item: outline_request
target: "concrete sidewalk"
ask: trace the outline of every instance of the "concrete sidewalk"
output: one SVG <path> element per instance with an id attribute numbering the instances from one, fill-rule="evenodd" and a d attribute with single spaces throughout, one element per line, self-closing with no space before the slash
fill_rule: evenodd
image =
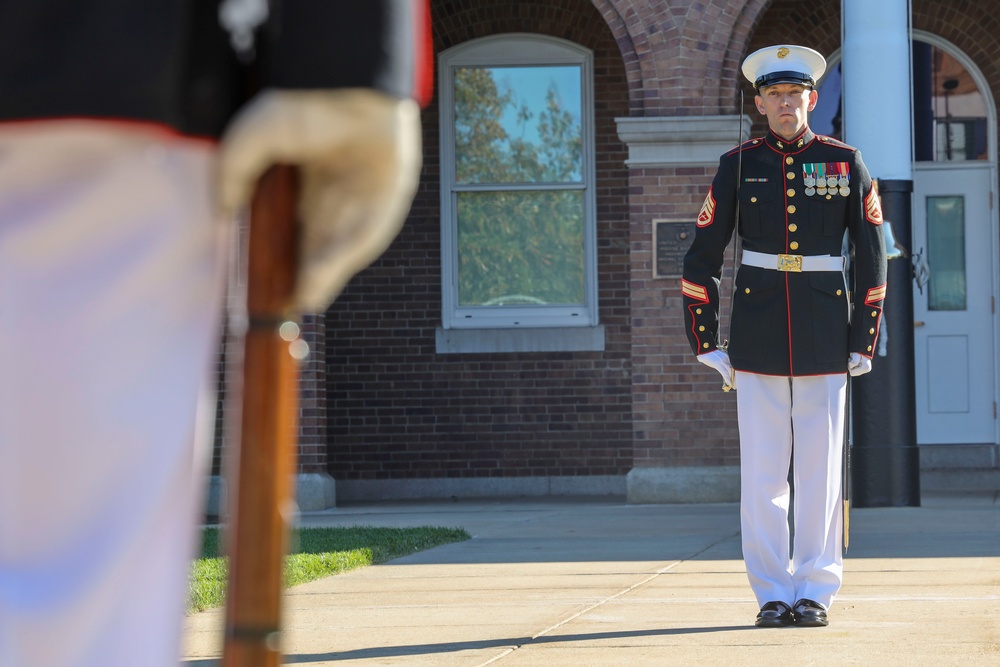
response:
<path id="1" fill-rule="evenodd" d="M 465 528 L 474 538 L 291 589 L 286 598 L 285 664 L 302 665 L 546 666 L 745 665 L 1000 665 L 1000 500 L 983 495 L 925 497 L 921 508 L 854 509 L 844 588 L 831 609 L 828 628 L 756 629 L 752 624 L 757 611 L 741 562 L 738 507 L 734 504 L 690 505 L 626 505 L 619 499 L 473 501 L 409 503 L 344 507 L 302 516 L 303 526 L 440 526 Z M 221 647 L 222 611 L 209 611 L 186 618 L 184 655 L 186 667 L 216 666 Z"/>

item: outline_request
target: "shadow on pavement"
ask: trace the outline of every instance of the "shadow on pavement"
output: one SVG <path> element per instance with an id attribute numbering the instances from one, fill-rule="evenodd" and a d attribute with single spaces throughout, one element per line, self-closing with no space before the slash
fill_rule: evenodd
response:
<path id="1" fill-rule="evenodd" d="M 307 664 L 311 662 L 334 661 L 448 653 L 466 650 L 479 650 L 492 648 L 517 647 L 529 644 L 546 644 L 585 641 L 620 640 L 629 638 L 680 635 L 690 635 L 755 629 L 749 626 L 725 626 L 723 627 L 679 628 L 563 635 L 543 636 L 532 639 L 527 637 L 494 639 L 490 640 L 453 642 L 433 644 L 382 647 L 350 651 L 308 655 L 304 654 L 284 656 L 284 664 Z"/>

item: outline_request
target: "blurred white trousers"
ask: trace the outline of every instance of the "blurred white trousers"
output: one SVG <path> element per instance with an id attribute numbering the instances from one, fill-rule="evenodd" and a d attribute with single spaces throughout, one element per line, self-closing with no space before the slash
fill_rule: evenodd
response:
<path id="1" fill-rule="evenodd" d="M 847 374 L 789 378 L 737 372 L 737 398 L 741 461 L 741 522 L 743 553 L 748 577 L 759 606 L 773 600 L 790 604 L 801 598 L 811 599 L 829 608 L 842 584 L 842 455 Z M 789 507 L 791 494 L 787 477 L 791 459 L 794 490 L 794 533 L 790 552 Z"/>
<path id="2" fill-rule="evenodd" d="M 45 121 L 0 125 L 0 664 L 4 667 L 156 667 L 177 664 L 190 561 L 201 514 L 214 415 L 214 383 L 209 380 L 219 343 L 227 228 L 214 214 L 210 188 L 215 148 L 210 142 L 187 139 L 143 125 L 72 121 Z"/>

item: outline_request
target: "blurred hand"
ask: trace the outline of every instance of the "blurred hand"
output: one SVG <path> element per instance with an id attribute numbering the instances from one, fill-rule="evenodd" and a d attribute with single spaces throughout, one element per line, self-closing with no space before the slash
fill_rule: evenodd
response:
<path id="1" fill-rule="evenodd" d="M 725 385 L 735 389 L 736 382 L 735 378 L 735 374 L 728 355 L 725 351 L 718 349 L 713 350 L 713 351 L 696 356 L 698 361 L 718 371 L 723 378 Z"/>
<path id="2" fill-rule="evenodd" d="M 859 376 L 870 372 L 872 368 L 872 362 L 871 358 L 866 357 L 858 353 L 852 353 L 849 355 L 848 366 L 848 372 L 853 377 Z"/>
<path id="3" fill-rule="evenodd" d="M 402 100 L 367 89 L 268 91 L 258 94 L 239 112 L 221 141 L 218 182 L 220 204 L 227 213 L 236 213 L 248 203 L 258 179 L 272 164 L 289 164 L 298 167 L 300 187 L 298 203 L 300 230 L 299 272 L 296 285 L 296 304 L 306 312 L 323 312 L 338 295 L 349 280 L 378 257 L 394 239 L 404 221 L 418 183 L 421 164 L 421 130 L 418 105 L 413 100 Z"/>

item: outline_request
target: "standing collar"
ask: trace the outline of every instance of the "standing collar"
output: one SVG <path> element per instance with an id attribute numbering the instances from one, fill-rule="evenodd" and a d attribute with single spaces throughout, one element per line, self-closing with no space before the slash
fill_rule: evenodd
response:
<path id="1" fill-rule="evenodd" d="M 815 139 L 816 135 L 807 126 L 802 133 L 797 137 L 791 140 L 787 140 L 778 136 L 774 132 L 769 129 L 765 138 L 766 143 L 774 150 L 781 153 L 793 153 L 802 149 Z"/>

